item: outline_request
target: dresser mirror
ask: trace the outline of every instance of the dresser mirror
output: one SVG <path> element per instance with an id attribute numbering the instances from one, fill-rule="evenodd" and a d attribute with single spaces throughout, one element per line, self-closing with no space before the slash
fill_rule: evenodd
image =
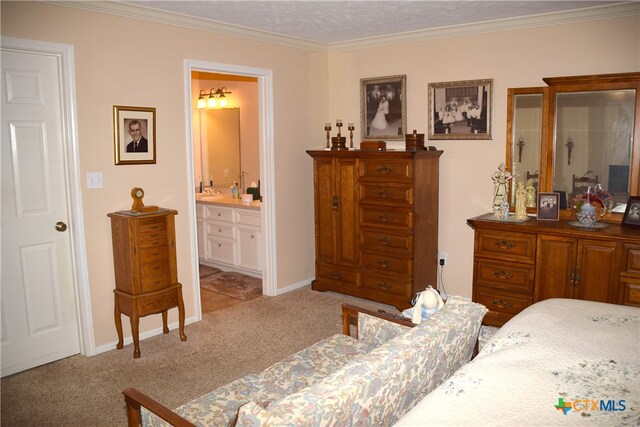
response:
<path id="1" fill-rule="evenodd" d="M 515 191 L 519 181 L 526 183 L 530 180 L 534 187 L 538 192 L 540 180 L 540 159 L 542 150 L 543 126 L 544 120 L 548 106 L 548 99 L 545 95 L 548 89 L 543 87 L 535 87 L 531 88 L 521 88 L 508 90 L 507 149 L 507 165 L 512 173 L 516 174 L 516 178 L 511 182 L 510 197 L 511 205 L 515 205 Z M 534 207 L 528 210 L 534 212 Z"/>
<path id="2" fill-rule="evenodd" d="M 561 219 L 571 219 L 571 200 L 576 195 L 585 192 L 588 187 L 594 188 L 598 184 L 611 195 L 613 211 L 602 219 L 613 222 L 620 222 L 628 197 L 639 195 L 640 165 L 640 130 L 637 125 L 640 117 L 640 108 L 635 108 L 640 102 L 640 72 L 603 75 L 543 78 L 549 87 L 512 89 L 508 90 L 507 145 L 507 166 L 518 175 L 516 181 L 527 181 L 527 176 L 535 175 L 535 166 L 538 159 L 537 192 L 560 192 Z M 514 205 L 515 183 L 511 187 L 511 204 Z M 532 154 L 537 143 L 538 153 Z"/>

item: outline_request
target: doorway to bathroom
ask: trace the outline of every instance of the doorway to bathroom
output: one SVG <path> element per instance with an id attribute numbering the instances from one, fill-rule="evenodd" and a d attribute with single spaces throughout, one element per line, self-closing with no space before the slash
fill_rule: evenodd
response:
<path id="1" fill-rule="evenodd" d="M 189 104 L 188 110 L 189 135 L 191 159 L 193 212 L 191 219 L 195 233 L 194 270 L 201 283 L 194 291 L 200 319 L 204 313 L 241 303 L 261 295 L 275 295 L 275 217 L 269 196 L 273 193 L 273 168 L 271 71 L 231 65 L 187 60 L 185 73 Z M 235 191 L 244 197 L 234 198 Z"/>

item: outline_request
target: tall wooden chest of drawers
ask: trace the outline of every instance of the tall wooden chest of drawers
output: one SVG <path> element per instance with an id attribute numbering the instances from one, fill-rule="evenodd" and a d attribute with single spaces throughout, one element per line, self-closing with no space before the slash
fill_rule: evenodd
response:
<path id="1" fill-rule="evenodd" d="M 314 166 L 316 261 L 316 276 L 311 288 L 322 291 L 330 290 L 390 304 L 402 309 L 409 307 L 413 295 L 430 285 L 437 286 L 439 161 L 442 151 L 375 151 L 353 150 L 345 151 L 311 150 L 307 153 L 313 158 Z"/>
<path id="2" fill-rule="evenodd" d="M 182 341 L 188 339 L 184 333 L 184 309 L 181 285 L 177 278 L 174 218 L 178 211 L 166 209 L 161 209 L 155 212 L 138 214 L 127 211 L 108 213 L 111 220 L 113 251 L 116 287 L 114 291 L 115 301 L 115 323 L 118 336 L 117 349 L 123 348 L 123 336 L 121 318 L 121 314 L 129 315 L 134 345 L 134 358 L 140 358 L 138 325 L 139 318 L 147 315 L 161 313 L 163 321 L 163 332 L 168 334 L 167 317 L 168 309 L 177 307 L 179 316 L 179 333 Z"/>

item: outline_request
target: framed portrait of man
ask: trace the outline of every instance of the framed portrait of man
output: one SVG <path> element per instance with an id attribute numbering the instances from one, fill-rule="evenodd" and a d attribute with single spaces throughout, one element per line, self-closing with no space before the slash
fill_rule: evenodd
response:
<path id="1" fill-rule="evenodd" d="M 373 78 L 364 78 L 360 80 L 360 89 L 361 101 L 360 105 L 361 115 L 361 135 L 363 140 L 404 140 L 406 131 L 406 75 L 396 75 Z"/>
<path id="2" fill-rule="evenodd" d="M 133 164 L 156 164 L 156 158 L 155 108 L 143 107 L 119 106 L 114 106 L 114 157 L 116 165 Z"/>

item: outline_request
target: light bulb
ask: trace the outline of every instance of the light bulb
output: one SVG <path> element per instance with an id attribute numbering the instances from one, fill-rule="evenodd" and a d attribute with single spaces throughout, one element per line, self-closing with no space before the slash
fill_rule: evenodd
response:
<path id="1" fill-rule="evenodd" d="M 197 101 L 197 108 L 199 109 L 203 109 L 205 108 L 207 104 L 205 99 L 203 98 L 199 98 Z"/>
<path id="2" fill-rule="evenodd" d="M 207 101 L 207 106 L 210 108 L 214 108 L 217 106 L 217 102 L 215 98 L 213 97 L 209 97 Z"/>
<path id="3" fill-rule="evenodd" d="M 220 106 L 222 107 L 226 107 L 227 105 L 227 100 L 223 98 L 220 101 Z"/>

